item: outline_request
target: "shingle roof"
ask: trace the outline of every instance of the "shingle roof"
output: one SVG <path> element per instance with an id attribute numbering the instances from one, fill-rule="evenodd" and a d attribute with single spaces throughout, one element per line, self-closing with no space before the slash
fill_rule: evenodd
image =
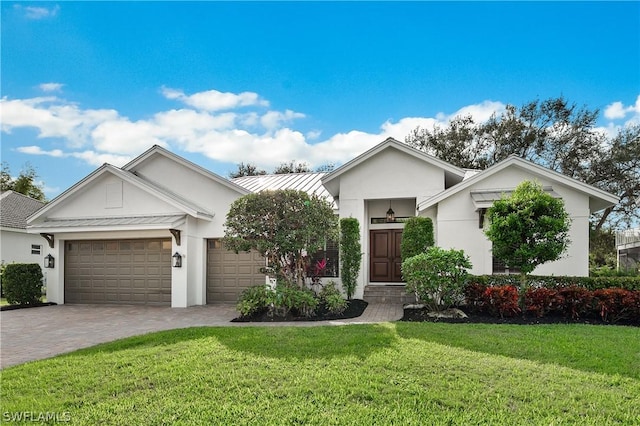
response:
<path id="1" fill-rule="evenodd" d="M 27 224 L 26 219 L 45 205 L 45 203 L 31 198 L 22 194 L 11 191 L 4 191 L 0 197 L 0 226 L 9 228 L 26 229 Z"/>

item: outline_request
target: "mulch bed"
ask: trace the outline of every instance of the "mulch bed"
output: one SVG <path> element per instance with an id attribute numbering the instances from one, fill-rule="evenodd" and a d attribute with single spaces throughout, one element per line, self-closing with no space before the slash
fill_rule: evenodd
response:
<path id="1" fill-rule="evenodd" d="M 336 320 L 354 318 L 361 316 L 368 304 L 368 303 L 360 299 L 354 299 L 347 301 L 347 309 L 342 314 L 331 314 L 323 306 L 319 307 L 314 316 L 310 317 L 299 316 L 295 312 L 291 312 L 286 316 L 270 315 L 268 311 L 264 311 L 248 317 L 239 317 L 232 320 L 232 322 L 283 322 L 306 321 L 317 321 Z"/>
<path id="2" fill-rule="evenodd" d="M 455 323 L 463 324 L 468 323 L 503 324 L 530 325 L 547 324 L 579 324 L 602 325 L 613 325 L 640 326 L 640 318 L 635 318 L 621 321 L 614 323 L 606 322 L 599 318 L 582 318 L 575 320 L 561 316 L 553 315 L 548 315 L 541 318 L 519 315 L 512 317 L 499 318 L 483 313 L 477 313 L 464 311 L 468 318 L 432 318 L 427 316 L 428 310 L 426 309 L 405 308 L 403 317 L 400 321 L 419 322 L 428 322 Z"/>
<path id="3" fill-rule="evenodd" d="M 42 303 L 24 305 L 20 304 L 12 305 L 8 305 L 0 306 L 0 311 L 6 311 L 19 309 L 32 308 L 46 306 L 56 305 L 56 303 L 52 302 L 40 302 Z"/>

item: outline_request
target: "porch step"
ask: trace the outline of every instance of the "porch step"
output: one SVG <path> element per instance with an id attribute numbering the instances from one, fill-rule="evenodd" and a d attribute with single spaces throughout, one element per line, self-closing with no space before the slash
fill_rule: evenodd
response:
<path id="1" fill-rule="evenodd" d="M 415 296 L 406 293 L 404 285 L 368 285 L 365 286 L 363 299 L 370 303 L 381 303 L 400 304 L 411 303 L 415 301 Z"/>

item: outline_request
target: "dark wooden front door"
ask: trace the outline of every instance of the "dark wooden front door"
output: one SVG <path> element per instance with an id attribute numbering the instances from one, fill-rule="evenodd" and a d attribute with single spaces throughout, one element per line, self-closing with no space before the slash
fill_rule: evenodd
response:
<path id="1" fill-rule="evenodd" d="M 370 230 L 370 282 L 402 282 L 401 265 L 401 253 L 400 249 L 402 238 L 402 229 L 393 229 L 389 230 Z"/>

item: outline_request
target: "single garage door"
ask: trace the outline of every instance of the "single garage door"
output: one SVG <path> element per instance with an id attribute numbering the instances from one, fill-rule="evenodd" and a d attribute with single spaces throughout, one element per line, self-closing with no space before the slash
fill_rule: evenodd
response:
<path id="1" fill-rule="evenodd" d="M 133 239 L 125 240 L 67 241 L 65 248 L 65 303 L 114 304 L 147 304 L 168 305 L 171 301 L 171 239 Z"/>
<path id="2" fill-rule="evenodd" d="M 265 266 L 265 259 L 257 252 L 243 252 L 237 253 L 225 249 L 220 239 L 212 239 L 208 241 L 207 262 L 207 303 L 220 302 L 236 302 L 243 289 L 265 283 L 265 274 L 259 271 Z"/>

